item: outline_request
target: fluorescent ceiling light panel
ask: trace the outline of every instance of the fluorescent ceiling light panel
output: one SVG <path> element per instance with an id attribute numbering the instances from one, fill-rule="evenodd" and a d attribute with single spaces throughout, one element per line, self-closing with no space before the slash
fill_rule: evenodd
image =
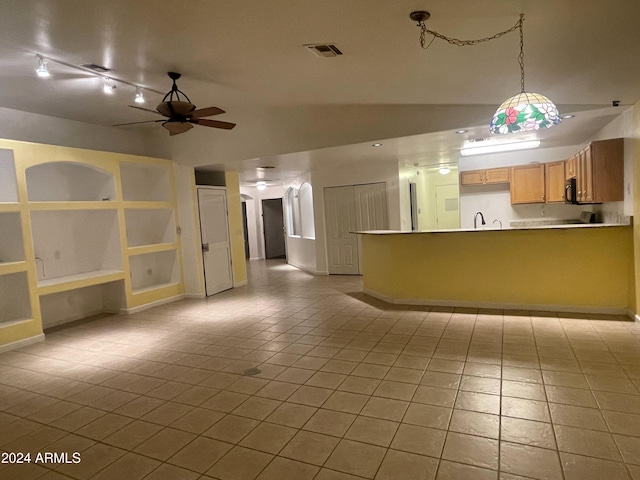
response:
<path id="1" fill-rule="evenodd" d="M 466 156 L 504 152 L 520 150 L 536 148 L 540 145 L 540 140 L 532 140 L 530 141 L 526 141 L 514 143 L 499 143 L 491 145 L 487 145 L 465 148 L 460 149 L 461 156 Z"/>

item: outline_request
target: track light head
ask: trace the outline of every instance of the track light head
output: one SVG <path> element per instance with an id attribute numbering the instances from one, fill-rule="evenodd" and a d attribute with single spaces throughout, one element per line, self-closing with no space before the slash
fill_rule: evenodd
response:
<path id="1" fill-rule="evenodd" d="M 112 94 L 115 90 L 117 88 L 115 84 L 112 82 L 110 78 L 106 77 L 104 79 L 103 89 L 104 93 L 108 94 Z"/>
<path id="2" fill-rule="evenodd" d="M 38 66 L 35 71 L 36 71 L 37 76 L 40 78 L 46 78 L 50 77 L 50 74 L 48 70 L 47 64 L 47 60 L 41 56 L 37 54 L 38 60 Z"/>
<path id="3" fill-rule="evenodd" d="M 136 90 L 134 102 L 138 104 L 142 104 L 145 103 L 144 95 L 142 90 L 140 87 L 136 87 Z"/>

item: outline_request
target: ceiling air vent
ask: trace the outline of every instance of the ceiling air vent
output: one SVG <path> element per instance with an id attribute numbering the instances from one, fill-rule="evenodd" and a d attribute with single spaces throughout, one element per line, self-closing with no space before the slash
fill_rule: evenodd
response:
<path id="1" fill-rule="evenodd" d="M 326 58 L 339 56 L 344 54 L 333 44 L 308 44 L 303 46 L 316 56 L 319 57 L 326 57 Z"/>
<path id="2" fill-rule="evenodd" d="M 112 70 L 104 66 L 91 63 L 92 64 L 84 64 L 80 66 L 98 73 L 107 73 L 111 71 Z"/>

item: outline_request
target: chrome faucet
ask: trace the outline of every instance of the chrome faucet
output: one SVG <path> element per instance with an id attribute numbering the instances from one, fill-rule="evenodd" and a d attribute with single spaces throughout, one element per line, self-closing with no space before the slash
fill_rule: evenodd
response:
<path id="1" fill-rule="evenodd" d="M 482 212 L 477 212 L 474 217 L 474 229 L 477 229 L 477 219 L 478 215 L 480 216 L 481 220 L 481 225 L 486 225 L 486 223 L 483 215 Z"/>
<path id="2" fill-rule="evenodd" d="M 500 220 L 496 219 L 491 223 L 496 224 L 494 223 L 498 222 L 500 226 L 500 229 L 504 228 L 503 227 L 502 222 Z"/>

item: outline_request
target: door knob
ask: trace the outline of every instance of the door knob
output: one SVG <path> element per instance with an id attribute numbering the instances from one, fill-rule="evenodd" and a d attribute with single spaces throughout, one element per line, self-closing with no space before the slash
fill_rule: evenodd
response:
<path id="1" fill-rule="evenodd" d="M 203 244 L 202 245 L 202 251 L 204 252 L 208 252 L 209 250 L 209 244 L 207 243 Z"/>

